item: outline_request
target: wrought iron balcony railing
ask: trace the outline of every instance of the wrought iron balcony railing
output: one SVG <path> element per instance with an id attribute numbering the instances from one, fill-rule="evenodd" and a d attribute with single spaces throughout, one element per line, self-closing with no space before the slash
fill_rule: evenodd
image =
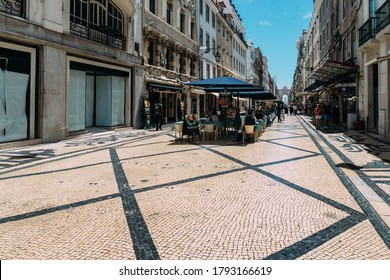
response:
<path id="1" fill-rule="evenodd" d="M 376 25 L 376 32 L 378 33 L 390 24 L 390 0 L 388 0 L 375 12 L 377 20 Z"/>
<path id="2" fill-rule="evenodd" d="M 0 12 L 4 12 L 9 14 L 14 15 L 21 17 L 26 18 L 26 0 L 0 0 Z"/>
<path id="3" fill-rule="evenodd" d="M 374 17 L 370 17 L 368 21 L 367 21 L 360 27 L 359 32 L 359 46 L 363 45 L 365 43 L 370 39 L 375 37 L 376 35 L 390 24 L 390 0 L 387 0 L 380 8 L 376 10 L 375 15 Z"/>
<path id="4" fill-rule="evenodd" d="M 376 18 L 374 17 L 370 17 L 359 29 L 359 46 L 363 45 L 365 43 L 372 38 L 374 38 L 376 34 Z"/>
<path id="5" fill-rule="evenodd" d="M 71 17 L 71 21 L 70 30 L 72 34 L 85 38 L 89 40 L 97 42 L 111 47 L 123 50 L 127 49 L 126 48 L 126 38 L 120 31 L 115 29 L 108 26 L 100 26 L 92 24 L 93 23 L 88 23 L 75 17 Z"/>

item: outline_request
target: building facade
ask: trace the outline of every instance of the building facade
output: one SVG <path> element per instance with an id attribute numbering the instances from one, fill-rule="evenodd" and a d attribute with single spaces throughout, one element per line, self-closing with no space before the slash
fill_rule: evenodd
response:
<path id="1" fill-rule="evenodd" d="M 331 103 L 334 121 L 351 128 L 364 128 L 385 137 L 390 137 L 390 117 L 389 110 L 390 78 L 389 74 L 390 40 L 389 36 L 390 24 L 390 0 L 384 0 L 321 0 L 315 0 L 314 5 L 314 11 L 308 34 L 308 38 L 303 49 L 304 65 L 298 60 L 297 69 L 294 78 L 294 92 L 303 76 L 299 73 L 304 72 L 305 93 L 309 93 L 309 97 L 314 97 L 313 101 L 322 101 Z M 315 38 L 317 33 L 318 52 L 311 38 Z"/>
<path id="2" fill-rule="evenodd" d="M 224 16 L 227 21 L 229 29 L 228 36 L 226 36 L 226 41 L 232 45 L 232 56 L 230 57 L 232 69 L 234 76 L 241 80 L 246 80 L 246 74 L 248 69 L 247 68 L 247 55 L 248 47 L 245 38 L 246 31 L 241 19 L 232 1 L 225 0 L 225 4 L 227 7 L 224 11 Z"/>
<path id="3" fill-rule="evenodd" d="M 260 47 L 256 47 L 254 51 L 255 51 L 255 57 L 256 57 L 255 61 L 254 65 L 255 64 L 254 68 L 255 70 L 254 80 L 254 84 L 259 86 L 262 87 L 263 81 L 263 72 L 262 57 L 263 55 L 261 50 Z"/>
<path id="4" fill-rule="evenodd" d="M 159 101 L 163 103 L 163 119 L 167 123 L 182 119 L 184 114 L 195 113 L 200 117 L 205 117 L 212 111 L 228 104 L 242 109 L 247 105 L 245 100 L 231 100 L 216 93 L 207 93 L 200 89 L 189 88 L 185 83 L 194 80 L 227 75 L 243 80 L 247 80 L 247 70 L 251 70 L 251 81 L 272 91 L 276 86 L 268 71 L 267 59 L 260 52 L 250 51 L 251 62 L 247 62 L 248 46 L 245 40 L 245 29 L 241 19 L 231 0 L 72 0 L 66 1 L 56 0 L 46 1 L 10 0 L 0 2 L 0 148 L 58 141 L 102 127 L 112 129 L 123 127 L 145 128 L 150 126 L 153 121 L 153 105 Z M 218 52 L 220 59 L 215 59 Z"/>
<path id="5" fill-rule="evenodd" d="M 197 40 L 198 34 L 196 20 L 196 3 L 192 1 L 174 0 L 163 1 L 152 0 L 148 1 L 144 1 L 143 12 L 143 39 L 142 50 L 144 58 L 145 70 L 145 84 L 144 91 L 146 127 L 152 122 L 154 105 L 160 100 L 163 106 L 163 118 L 165 122 L 172 122 L 181 118 L 184 113 L 197 111 L 197 106 L 193 107 L 190 101 L 191 93 L 187 91 L 182 91 L 182 83 L 194 80 L 198 74 L 198 45 Z"/>
<path id="6" fill-rule="evenodd" d="M 208 79 L 217 77 L 218 62 L 215 56 L 220 53 L 220 46 L 217 42 L 217 15 L 219 11 L 218 7 L 213 0 L 198 0 L 198 28 L 199 38 L 198 42 L 199 48 L 199 70 L 198 79 Z M 212 111 L 218 109 L 218 99 L 219 95 L 218 93 L 206 92 L 199 90 L 192 90 L 195 91 L 192 95 L 192 103 L 196 102 L 199 106 L 199 115 L 203 117 L 211 115 Z M 198 92 L 198 96 L 194 94 Z M 194 103 L 191 107 L 195 107 Z"/>
<path id="7" fill-rule="evenodd" d="M 306 104 L 306 100 L 310 93 L 305 91 L 306 86 L 308 82 L 306 78 L 307 78 L 307 72 L 313 56 L 313 48 L 311 44 L 310 44 L 312 40 L 308 41 L 308 30 L 304 30 L 301 36 L 297 42 L 296 45 L 298 51 L 296 69 L 295 68 L 293 83 L 291 89 L 291 93 L 288 100 L 290 102 L 294 102 L 298 100 L 304 104 Z M 313 29 L 309 27 L 309 29 L 313 35 Z"/>
<path id="8" fill-rule="evenodd" d="M 359 3 L 359 10 L 358 49 L 360 60 L 360 72 L 358 102 L 358 111 L 360 119 L 364 121 L 367 129 L 380 135 L 390 138 L 390 74 L 390 16 L 390 0 L 370 0 Z"/>
<path id="9" fill-rule="evenodd" d="M 247 49 L 246 69 L 247 69 L 246 74 L 246 81 L 256 84 L 256 80 L 257 82 L 259 79 L 258 75 L 258 71 L 256 71 L 256 55 L 255 48 L 252 41 L 247 41 L 248 51 Z"/>
<path id="10" fill-rule="evenodd" d="M 199 5 L 198 6 L 198 22 L 199 38 L 198 42 L 199 46 L 200 58 L 199 65 L 200 63 L 200 72 L 198 76 L 201 79 L 207 79 L 217 77 L 217 62 L 215 56 L 219 49 L 220 48 L 217 44 L 216 14 L 218 13 L 218 8 L 212 0 L 198 0 Z"/>
<path id="11" fill-rule="evenodd" d="M 0 2 L 0 83 L 0 147 L 6 147 L 62 140 L 76 133 L 85 132 L 92 127 L 111 127 L 130 126 L 139 127 L 142 121 L 137 114 L 142 105 L 140 101 L 142 96 L 143 74 L 142 59 L 138 49 L 140 35 L 137 31 L 142 19 L 141 9 L 142 1 L 106 0 L 77 0 L 63 1 L 59 0 L 45 1 L 11 0 Z"/>
<path id="12" fill-rule="evenodd" d="M 330 103 L 332 110 L 333 120 L 350 128 L 359 117 L 357 109 L 357 104 L 359 73 L 359 57 L 357 53 L 357 38 L 358 16 L 361 5 L 364 1 L 346 0 L 316 0 L 314 3 L 314 11 L 310 25 L 307 34 L 303 49 L 299 48 L 299 55 L 303 55 L 304 64 L 297 65 L 297 71 L 304 73 L 303 76 L 305 87 L 303 95 L 308 94 L 307 101 L 313 104 L 319 102 Z M 297 74 L 298 78 L 303 74 Z"/>

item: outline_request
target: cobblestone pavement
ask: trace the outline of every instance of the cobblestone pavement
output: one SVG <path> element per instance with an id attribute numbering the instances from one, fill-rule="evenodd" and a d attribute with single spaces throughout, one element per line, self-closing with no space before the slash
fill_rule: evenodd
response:
<path id="1" fill-rule="evenodd" d="M 149 130 L 129 130 L 101 132 L 54 143 L 0 151 L 0 259 L 163 259 L 184 260 L 277 259 L 377 259 L 390 260 L 390 205 L 390 146 L 357 131 L 343 131 L 335 128 L 325 131 L 315 131 L 309 118 L 302 116 L 289 116 L 283 123 L 273 123 L 256 143 L 242 144 L 229 139 L 191 143 L 175 141 L 174 133 L 168 126 L 161 132 Z"/>

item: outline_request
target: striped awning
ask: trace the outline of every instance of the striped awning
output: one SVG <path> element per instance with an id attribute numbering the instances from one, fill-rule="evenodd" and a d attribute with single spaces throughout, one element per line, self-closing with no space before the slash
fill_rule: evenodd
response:
<path id="1" fill-rule="evenodd" d="M 319 81 L 326 82 L 333 81 L 337 78 L 346 74 L 356 71 L 359 67 L 355 64 L 343 62 L 334 61 L 330 60 L 327 60 L 315 68 L 311 74 L 309 75 L 309 79 L 316 79 L 314 80 Z"/>

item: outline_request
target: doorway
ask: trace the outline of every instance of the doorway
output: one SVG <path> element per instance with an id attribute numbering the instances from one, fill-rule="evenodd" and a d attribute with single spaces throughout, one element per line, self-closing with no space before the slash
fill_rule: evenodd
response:
<path id="1" fill-rule="evenodd" d="M 1 42 L 0 53 L 0 143 L 24 140 L 34 138 L 36 117 L 35 112 L 35 70 L 36 66 L 35 61 L 35 49 L 15 45 Z"/>
<path id="2" fill-rule="evenodd" d="M 378 64 L 374 64 L 370 67 L 372 71 L 369 71 L 369 77 L 371 77 L 371 79 L 369 79 L 369 95 L 368 93 L 369 98 L 368 105 L 369 105 L 368 116 L 368 130 L 369 130 L 373 132 L 378 133 L 379 108 L 379 69 Z"/>
<path id="3" fill-rule="evenodd" d="M 125 125 L 125 96 L 126 80 L 125 73 L 114 73 L 109 69 L 92 69 L 95 67 L 85 67 L 81 69 L 78 67 L 71 67 L 70 74 L 70 87 L 68 100 L 69 104 L 68 118 L 69 132 L 73 132 L 85 130 L 90 127 L 109 127 Z"/>

